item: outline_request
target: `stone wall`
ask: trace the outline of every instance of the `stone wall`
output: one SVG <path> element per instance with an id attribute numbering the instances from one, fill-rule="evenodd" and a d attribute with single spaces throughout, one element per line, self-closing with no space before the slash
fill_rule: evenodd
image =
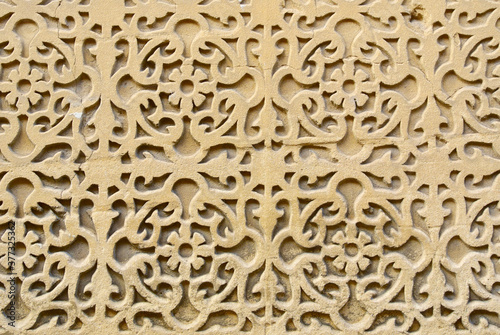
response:
<path id="1" fill-rule="evenodd" d="M 272 334 L 500 334 L 500 2 L 479 0 L 0 0 L 0 308 L 0 334 Z"/>

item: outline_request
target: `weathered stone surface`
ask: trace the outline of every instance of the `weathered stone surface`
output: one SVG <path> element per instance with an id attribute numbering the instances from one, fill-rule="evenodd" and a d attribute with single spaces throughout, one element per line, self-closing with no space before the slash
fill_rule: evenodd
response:
<path id="1" fill-rule="evenodd" d="M 0 308 L 0 334 L 500 334 L 500 10 L 499 1 L 383 0 L 0 0 Z"/>

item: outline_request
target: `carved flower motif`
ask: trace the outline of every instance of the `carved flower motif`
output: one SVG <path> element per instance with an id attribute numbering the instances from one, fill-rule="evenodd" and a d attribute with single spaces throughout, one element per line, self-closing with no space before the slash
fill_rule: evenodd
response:
<path id="1" fill-rule="evenodd" d="M 368 93 L 371 93 L 375 91 L 375 87 L 374 83 L 369 81 L 370 77 L 366 72 L 360 69 L 355 69 L 354 63 L 355 59 L 346 59 L 342 68 L 342 70 L 336 69 L 331 76 L 331 82 L 326 84 L 326 92 L 332 92 L 330 99 L 334 104 L 342 106 L 352 112 L 357 107 L 361 107 L 365 105 L 368 100 Z"/>
<path id="2" fill-rule="evenodd" d="M 16 273 L 22 273 L 23 270 L 21 265 L 24 264 L 28 268 L 32 268 L 37 260 L 36 257 L 42 254 L 42 247 L 41 243 L 34 243 L 39 241 L 39 237 L 32 231 L 29 231 L 22 241 L 23 244 L 16 243 L 16 262 L 15 260 L 16 268 L 14 271 Z M 8 233 L 7 229 L 3 235 L 2 234 L 1 241 L 3 242 L 0 246 L 0 263 L 5 269 L 9 268 L 8 248 L 9 246 Z M 25 250 L 18 250 L 22 244 L 24 246 Z"/>
<path id="3" fill-rule="evenodd" d="M 378 254 L 379 250 L 378 245 L 372 243 L 370 236 L 361 230 L 356 237 L 357 229 L 354 225 L 348 225 L 345 233 L 342 231 L 337 232 L 332 238 L 332 242 L 335 244 L 334 251 L 338 252 L 338 255 L 333 262 L 333 264 L 337 269 L 342 270 L 345 268 L 346 273 L 350 276 L 354 276 L 358 274 L 358 272 L 366 270 L 370 263 L 370 259 L 367 257 L 372 257 Z"/>
<path id="4" fill-rule="evenodd" d="M 203 103 L 206 98 L 206 94 L 211 91 L 210 83 L 207 81 L 208 77 L 202 70 L 198 69 L 194 70 L 192 65 L 185 64 L 181 66 L 180 70 L 178 69 L 174 69 L 168 78 L 171 82 L 166 85 L 166 91 L 171 93 L 168 100 L 174 106 L 180 106 L 182 111 L 188 111 L 192 109 L 193 105 L 198 107 Z"/>
<path id="5" fill-rule="evenodd" d="M 163 256 L 170 257 L 166 264 L 173 270 L 176 270 L 180 263 L 179 271 L 182 277 L 189 277 L 191 266 L 196 270 L 200 269 L 206 261 L 202 258 L 212 254 L 212 248 L 206 244 L 206 239 L 199 232 L 194 232 L 191 237 L 191 232 L 188 225 L 182 225 L 178 233 L 174 232 L 170 234 L 167 240 L 168 244 L 162 247 L 161 250 Z"/>
<path id="6" fill-rule="evenodd" d="M 44 92 L 49 90 L 47 82 L 41 81 L 43 74 L 37 69 L 30 69 L 29 65 L 25 62 L 21 62 L 18 70 L 11 71 L 8 76 L 9 82 L 0 83 L 0 91 L 8 93 L 6 97 L 7 102 L 12 105 L 16 105 L 16 102 L 19 110 L 27 110 L 30 104 L 35 105 L 42 97 L 39 92 Z"/>

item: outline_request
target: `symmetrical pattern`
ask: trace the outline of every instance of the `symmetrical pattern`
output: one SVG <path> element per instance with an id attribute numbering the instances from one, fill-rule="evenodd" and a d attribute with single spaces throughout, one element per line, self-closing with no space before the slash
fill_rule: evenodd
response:
<path id="1" fill-rule="evenodd" d="M 0 0 L 0 308 L 0 334 L 419 334 L 500 334 L 500 2 L 489 0 Z M 8 312 L 15 304 L 15 323 Z"/>

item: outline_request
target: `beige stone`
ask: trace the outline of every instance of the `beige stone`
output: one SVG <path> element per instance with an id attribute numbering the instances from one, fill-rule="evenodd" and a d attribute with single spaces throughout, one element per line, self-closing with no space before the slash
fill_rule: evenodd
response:
<path id="1" fill-rule="evenodd" d="M 499 1 L 469 0 L 0 0 L 0 308 L 0 334 L 351 334 L 500 334 L 500 10 Z"/>

